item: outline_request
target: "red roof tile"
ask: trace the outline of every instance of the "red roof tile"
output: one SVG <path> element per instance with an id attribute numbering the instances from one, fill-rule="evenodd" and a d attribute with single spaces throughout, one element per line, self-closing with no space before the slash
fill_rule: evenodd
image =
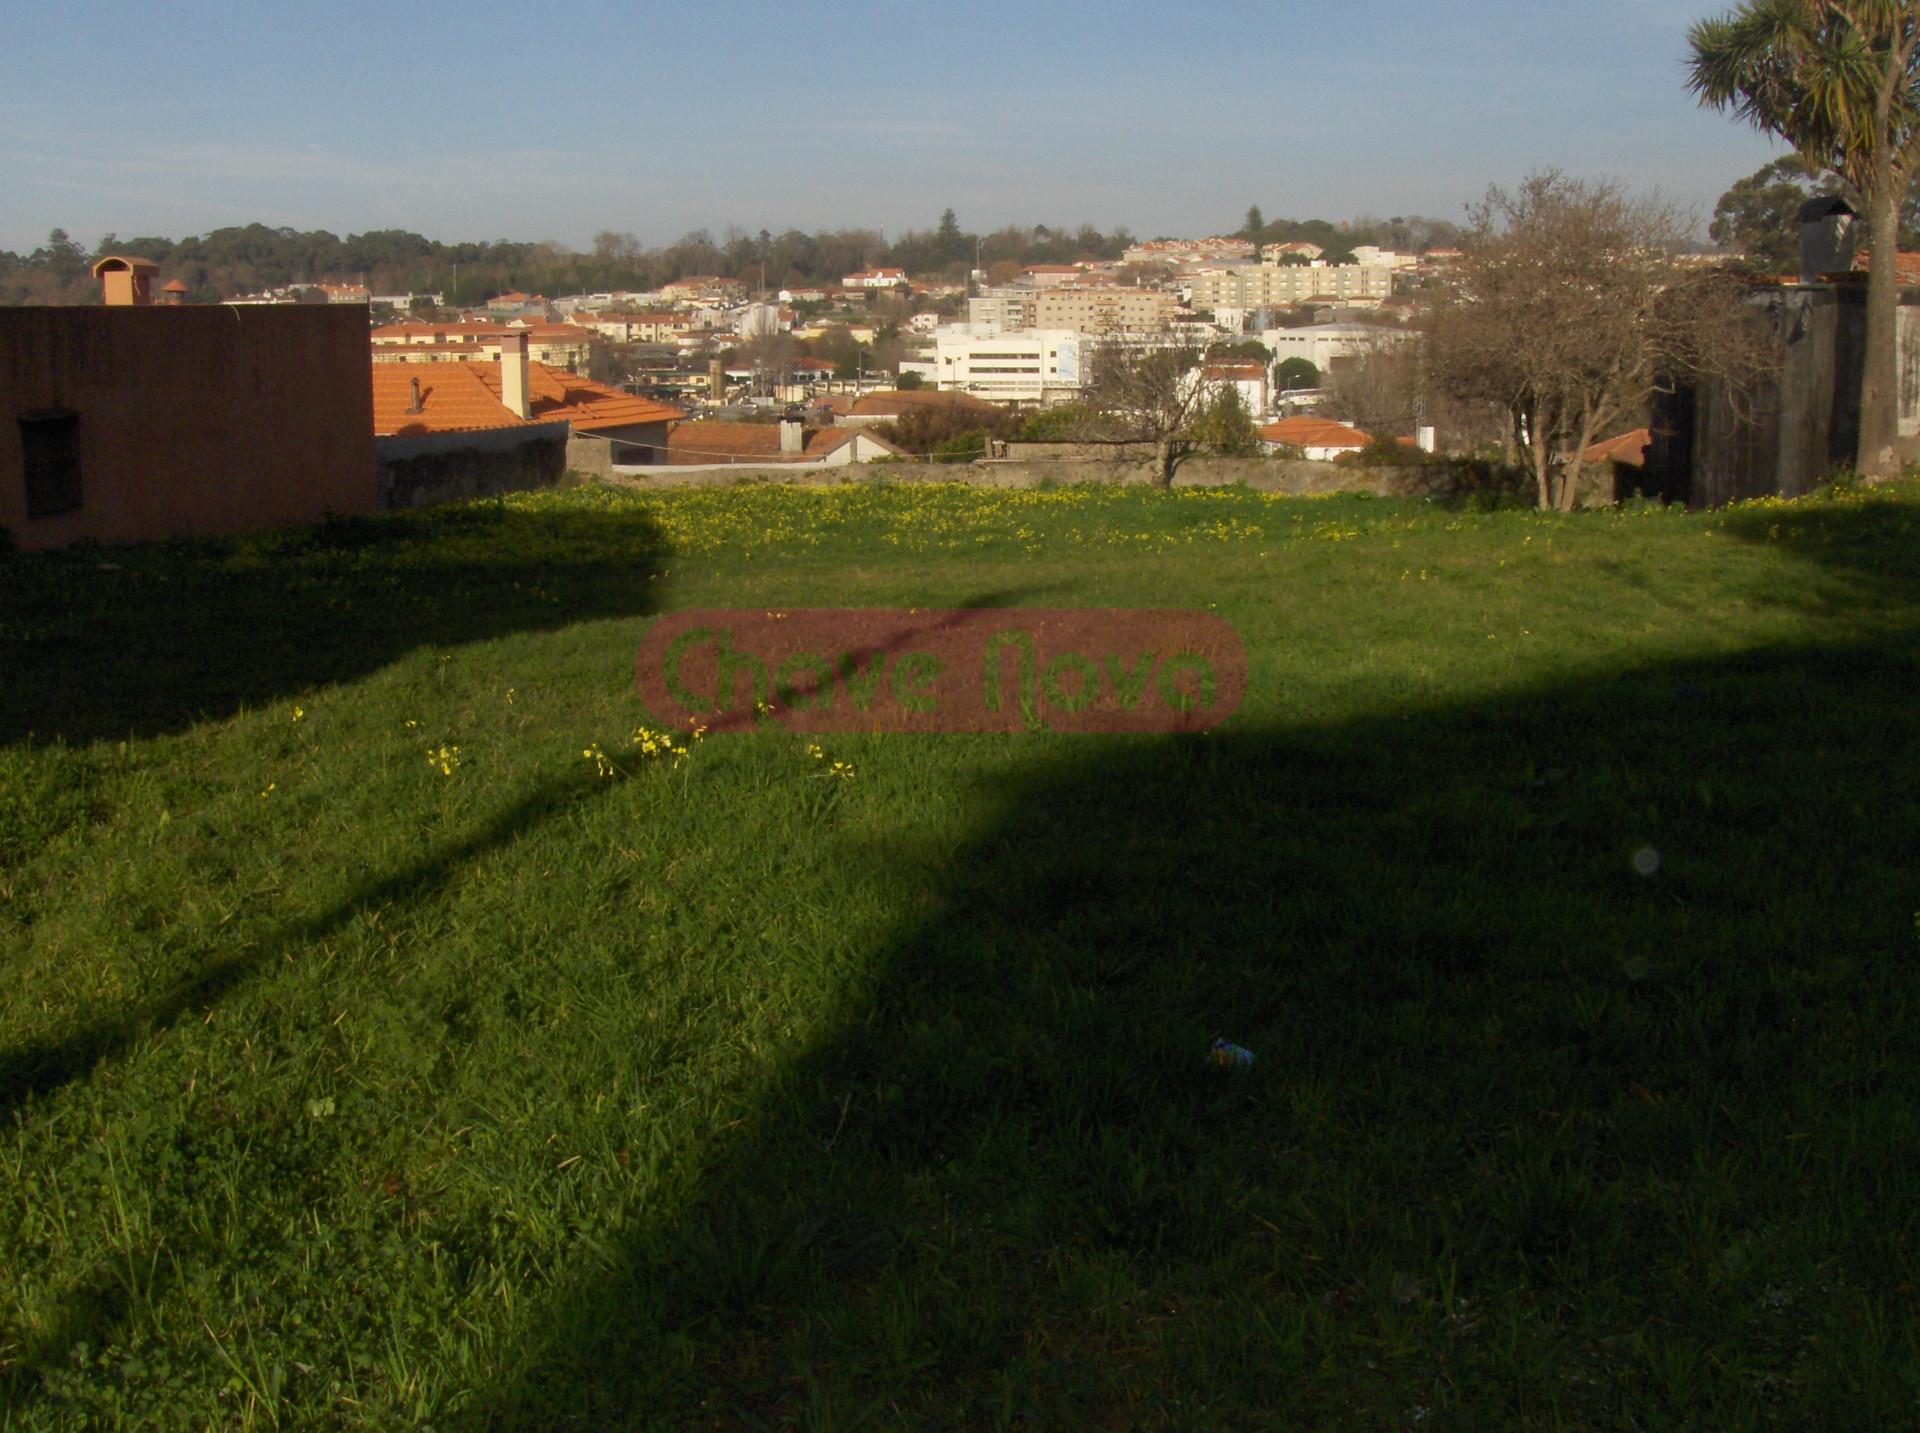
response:
<path id="1" fill-rule="evenodd" d="M 564 373 L 537 362 L 528 362 L 529 420 L 519 419 L 502 404 L 500 366 L 497 362 L 373 363 L 374 431 L 380 436 L 469 431 L 566 421 L 581 433 L 681 420 L 682 410 Z M 413 379 L 419 379 L 423 413 L 410 413 Z"/>
<path id="2" fill-rule="evenodd" d="M 527 424 L 501 405 L 497 393 L 483 382 L 481 370 L 498 366 L 463 362 L 432 363 L 375 363 L 371 366 L 375 436 L 406 436 L 519 427 Z M 418 380 L 422 412 L 410 414 L 415 380 Z"/>
<path id="3" fill-rule="evenodd" d="M 993 404 L 964 393 L 933 391 L 903 391 L 883 390 L 858 397 L 850 409 L 851 415 L 897 417 L 915 409 L 949 411 L 995 419 L 1002 417 L 1004 412 Z"/>
<path id="4" fill-rule="evenodd" d="M 780 424 L 733 422 L 721 420 L 690 420 L 673 428 L 669 441 L 669 464 L 698 465 L 733 463 L 785 463 L 815 461 L 858 437 L 892 452 L 901 451 L 870 434 L 842 428 L 811 428 L 804 430 L 802 452 L 794 454 L 780 452 Z"/>
<path id="5" fill-rule="evenodd" d="M 1650 429 L 1642 427 L 1594 444 L 1582 453 L 1582 463 L 1612 462 L 1634 467 L 1644 467 L 1651 440 Z"/>
<path id="6" fill-rule="evenodd" d="M 1920 285 L 1920 252 L 1898 252 L 1896 258 L 1896 281 L 1903 285 Z M 1862 250 L 1856 256 L 1853 267 L 1858 271 L 1871 272 L 1871 251 Z"/>
<path id="7" fill-rule="evenodd" d="M 1291 417 L 1263 426 L 1259 435 L 1268 442 L 1302 447 L 1323 448 L 1339 447 L 1357 450 L 1370 446 L 1374 440 L 1370 435 L 1332 420 L 1306 417 Z"/>
<path id="8" fill-rule="evenodd" d="M 570 421 L 575 431 L 586 432 L 681 420 L 686 416 L 681 409 L 650 399 L 638 397 L 530 360 L 528 364 L 528 398 L 533 422 Z M 475 364 L 480 379 L 497 400 L 501 389 L 499 364 Z"/>

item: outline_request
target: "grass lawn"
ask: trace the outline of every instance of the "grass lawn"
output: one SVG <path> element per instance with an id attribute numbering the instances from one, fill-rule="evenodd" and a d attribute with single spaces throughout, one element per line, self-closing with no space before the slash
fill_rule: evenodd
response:
<path id="1" fill-rule="evenodd" d="M 0 557 L 0 1428 L 976 1427 L 1869 1429 L 1920 1423 L 1920 485 L 1697 515 L 1637 509 L 1567 516 L 1224 491 L 977 491 L 950 485 L 543 495 L 225 542 Z M 714 732 L 679 760 L 640 751 L 632 657 L 653 616 L 675 609 L 846 606 L 1196 607 L 1232 622 L 1252 661 L 1241 713 L 1206 736 L 862 735 Z M 1255 1051 L 1250 1070 L 1209 1064 L 1216 1035 Z"/>

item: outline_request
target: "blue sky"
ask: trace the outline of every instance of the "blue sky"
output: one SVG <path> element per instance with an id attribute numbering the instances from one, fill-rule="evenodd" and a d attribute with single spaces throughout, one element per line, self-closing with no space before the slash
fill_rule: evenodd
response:
<path id="1" fill-rule="evenodd" d="M 846 0 L 497 4 L 484 0 L 305 0 L 300 5 L 95 3 L 13 8 L 0 32 L 0 248 L 31 249 L 57 224 L 89 246 L 105 233 L 181 236 L 247 220 L 344 233 L 397 226 L 443 239 L 552 239 L 582 247 L 602 228 L 665 244 L 694 228 L 928 227 L 950 206 L 969 230 L 1014 223 L 1127 225 L 1142 237 L 1230 231 L 1254 202 L 1271 218 L 1419 214 L 1455 219 L 1478 193 L 1546 165 L 1656 187 L 1709 213 L 1718 194 L 1780 150 L 1686 97 L 1682 69 L 1687 25 L 1731 0 L 1268 0 L 1264 3 L 862 3 Z"/>

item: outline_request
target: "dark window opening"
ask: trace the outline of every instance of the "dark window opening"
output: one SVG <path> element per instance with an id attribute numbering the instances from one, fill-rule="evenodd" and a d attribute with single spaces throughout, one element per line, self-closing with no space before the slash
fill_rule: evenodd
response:
<path id="1" fill-rule="evenodd" d="M 28 518 L 47 517 L 79 509 L 82 504 L 80 463 L 79 414 L 63 410 L 46 410 L 19 418 L 24 460 L 26 511 Z"/>

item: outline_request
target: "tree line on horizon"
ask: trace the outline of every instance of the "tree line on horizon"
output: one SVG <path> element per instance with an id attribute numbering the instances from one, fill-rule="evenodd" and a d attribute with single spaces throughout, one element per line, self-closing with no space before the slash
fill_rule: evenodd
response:
<path id="1" fill-rule="evenodd" d="M 907 231 L 891 241 L 874 229 L 769 232 L 694 230 L 669 245 L 648 247 L 629 233 L 601 231 L 584 251 L 558 243 L 503 240 L 447 243 L 397 228 L 345 236 L 254 223 L 181 238 L 104 236 L 92 250 L 55 228 L 44 245 L 24 254 L 0 250 L 0 305 L 86 303 L 97 300 L 90 264 L 109 253 L 145 258 L 188 285 L 190 302 L 212 303 L 244 293 L 332 281 L 363 281 L 376 293 L 439 292 L 450 305 L 473 304 L 507 291 L 558 294 L 616 290 L 648 291 L 691 275 L 716 275 L 771 289 L 835 285 L 847 274 L 877 267 L 899 268 L 915 279 L 961 281 L 977 264 L 990 270 L 1087 259 L 1118 260 L 1137 240 L 1126 227 L 1009 225 L 981 234 L 964 231 L 950 208 L 928 229 Z M 1360 219 L 1338 224 L 1322 219 L 1265 221 L 1255 208 L 1237 234 L 1261 243 L 1306 240 L 1340 258 L 1358 244 L 1410 247 L 1457 241 L 1459 227 L 1428 218 Z"/>

